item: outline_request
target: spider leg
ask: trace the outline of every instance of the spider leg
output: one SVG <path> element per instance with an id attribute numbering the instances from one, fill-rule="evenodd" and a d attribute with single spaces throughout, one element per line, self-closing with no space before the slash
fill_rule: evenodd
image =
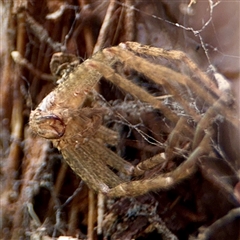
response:
<path id="1" fill-rule="evenodd" d="M 123 62 L 129 67 L 143 74 L 157 83 L 161 85 L 165 86 L 169 84 L 174 88 L 176 80 L 180 84 L 184 86 L 189 86 L 190 89 L 199 96 L 199 98 L 203 100 L 211 107 L 217 100 L 212 94 L 195 81 L 194 82 L 191 78 L 166 67 L 148 62 L 147 60 L 137 56 L 133 53 L 127 50 L 125 44 L 121 44 L 117 47 L 114 47 L 103 50 L 103 54 L 108 58 L 111 54 L 113 55 L 122 62 Z M 233 126 L 238 127 L 239 119 L 234 118 L 234 110 L 228 106 L 229 100 L 229 96 L 221 102 L 221 114 L 227 118 L 233 125 Z M 174 91 L 175 93 L 174 97 L 176 97 L 179 91 Z M 195 113 L 192 118 L 198 117 Z M 186 113 L 190 109 L 185 109 Z M 184 103 L 182 107 L 186 106 Z M 194 120 L 197 122 L 198 118 Z M 178 121 L 174 121 L 175 124 Z"/>
<path id="2" fill-rule="evenodd" d="M 206 100 L 209 104 L 213 104 L 216 100 L 212 95 L 200 86 L 195 82 L 191 80 L 191 78 L 164 66 L 155 64 L 150 62 L 143 58 L 136 55 L 125 48 L 124 44 L 120 44 L 119 47 L 114 47 L 103 50 L 103 54 L 106 56 L 113 54 L 116 58 L 123 62 L 129 67 L 143 74 L 158 84 L 165 86 L 168 84 L 171 84 L 173 88 L 176 87 L 176 82 L 181 85 L 185 86 L 189 86 L 193 92 L 197 93 L 199 97 Z M 175 91 L 175 95 L 178 93 Z"/>
<path id="3" fill-rule="evenodd" d="M 146 170 L 149 170 L 160 164 L 164 165 L 169 161 L 174 158 L 174 156 L 181 154 L 182 150 L 180 151 L 175 147 L 179 145 L 180 139 L 183 139 L 183 132 L 181 131 L 183 127 L 186 123 L 187 119 L 183 117 L 181 117 L 178 122 L 174 129 L 170 133 L 166 142 L 165 152 L 162 152 L 154 156 L 139 163 L 134 169 L 134 176 L 138 176 L 143 175 Z"/>
<path id="4" fill-rule="evenodd" d="M 91 149 L 90 153 L 92 153 L 92 151 L 96 151 L 97 148 L 97 154 L 102 157 L 101 158 L 104 163 L 116 170 L 118 170 L 118 171 L 131 176 L 134 168 L 131 164 L 120 157 L 115 153 L 106 147 L 100 144 L 95 141 L 91 141 L 90 146 L 91 144 Z M 97 160 L 96 161 L 97 163 Z"/>
<path id="5" fill-rule="evenodd" d="M 72 113 L 68 120 L 65 131 L 62 137 L 58 139 L 52 139 L 54 145 L 60 150 L 66 161 L 76 174 L 80 176 L 87 184 L 90 187 L 94 190 L 100 192 L 107 192 L 108 189 L 117 186 L 124 181 L 119 177 L 109 167 L 129 175 L 133 172 L 133 166 L 118 156 L 104 145 L 98 138 L 106 134 L 101 126 L 101 117 L 102 111 L 97 109 L 84 108 Z"/>
<path id="6" fill-rule="evenodd" d="M 229 98 L 231 98 L 228 93 L 223 93 L 219 100 L 215 96 L 220 94 L 217 91 L 214 97 L 210 91 L 208 91 L 190 78 L 163 66 L 151 63 L 146 60 L 135 55 L 126 49 L 126 45 L 120 43 L 120 46 L 103 50 L 103 54 L 108 58 L 114 57 L 125 63 L 129 67 L 142 73 L 153 81 L 166 87 L 173 96 L 182 106 L 187 114 L 190 114 L 197 124 L 200 120 L 201 122 L 198 126 L 196 135 L 194 139 L 193 149 L 195 149 L 200 141 L 204 134 L 203 132 L 207 127 L 207 122 L 210 118 L 207 116 L 215 109 L 230 122 L 233 126 L 238 127 L 239 121 L 235 116 L 233 108 L 229 108 Z M 132 95 L 143 101 L 150 103 L 154 107 L 160 109 L 166 117 L 176 125 L 179 117 L 163 104 L 155 98 L 134 84 L 120 76 L 112 69 L 97 61 L 93 61 L 89 63 L 106 78 L 126 91 L 131 90 Z M 201 121 L 201 116 L 188 106 L 186 100 L 182 100 L 177 90 L 173 90 L 176 83 L 172 80 L 177 80 L 179 85 L 188 86 L 194 92 L 198 94 L 199 98 L 203 100 L 210 107 L 206 116 Z M 184 125 L 185 131 L 186 131 L 192 134 L 194 130 L 188 125 Z M 154 72 L 150 70 L 154 68 Z M 201 127 L 202 131 L 198 131 Z M 205 121 L 206 126 L 203 125 Z"/>
<path id="7" fill-rule="evenodd" d="M 146 45 L 142 45 L 136 42 L 126 42 L 125 44 L 127 48 L 132 50 L 133 52 L 141 54 L 149 55 L 154 57 L 158 57 L 160 56 L 166 59 L 170 59 L 171 60 L 180 62 L 184 62 L 185 65 L 187 65 L 192 74 L 198 77 L 199 81 L 201 82 L 201 86 L 208 86 L 208 87 L 216 96 L 220 97 L 222 93 L 221 92 L 209 77 L 202 71 L 199 68 L 184 52 L 175 50 L 166 50 L 162 48 L 151 47 Z"/>
<path id="8" fill-rule="evenodd" d="M 150 192 L 148 191 L 153 191 L 163 189 L 168 189 L 179 183 L 185 179 L 189 177 L 196 171 L 197 167 L 196 163 L 199 158 L 211 152 L 211 146 L 210 142 L 211 142 L 212 131 L 210 128 L 205 134 L 205 135 L 198 147 L 193 151 L 186 161 L 184 161 L 181 165 L 171 172 L 156 177 L 151 179 L 147 179 L 136 181 L 121 184 L 109 190 L 107 194 L 110 197 L 135 196 L 144 194 Z"/>
<path id="9" fill-rule="evenodd" d="M 63 144 L 62 142 L 55 145 L 59 148 L 61 148 L 61 152 L 65 160 L 77 175 L 79 175 L 81 178 L 89 187 L 98 192 L 107 192 L 111 186 L 112 187 L 116 186 L 122 182 L 120 178 L 113 172 L 111 171 L 99 156 L 95 156 L 98 154 L 89 155 L 89 151 L 92 150 L 90 143 L 86 143 L 80 146 L 75 144 L 69 143 L 67 147 L 63 148 Z M 97 162 L 95 167 L 93 168 L 93 164 L 96 160 L 97 157 Z"/>
<path id="10" fill-rule="evenodd" d="M 229 97 L 225 94 L 223 94 L 223 96 L 218 99 L 206 112 L 199 122 L 196 128 L 196 130 L 193 141 L 192 149 L 195 149 L 198 145 L 202 138 L 203 138 L 205 129 L 216 120 L 216 118 L 219 114 L 223 114 L 222 108 L 222 103 Z M 225 115 L 221 115 L 223 116 Z"/>
<path id="11" fill-rule="evenodd" d="M 168 161 L 170 161 L 175 156 L 178 154 L 180 154 L 179 151 L 177 151 L 176 147 L 180 145 L 180 139 L 182 143 L 184 141 L 188 138 L 190 143 L 190 138 L 194 137 L 193 136 L 192 134 L 190 135 L 185 135 L 187 134 L 183 131 L 181 130 L 185 127 L 184 126 L 188 124 L 187 122 L 187 118 L 183 117 L 180 117 L 180 118 L 174 129 L 171 132 L 168 137 L 165 151 Z"/>
<path id="12" fill-rule="evenodd" d="M 167 161 L 166 157 L 164 152 L 157 154 L 152 157 L 145 160 L 141 162 L 137 165 L 135 167 L 133 173 L 134 176 L 139 176 L 144 174 L 145 172 L 146 171 L 151 169 L 160 164 L 162 164 L 164 165 Z"/>
<path id="13" fill-rule="evenodd" d="M 62 138 L 52 140 L 55 147 L 57 147 L 61 152 L 63 156 L 66 161 L 76 174 L 80 176 L 87 184 L 89 186 L 96 191 L 107 192 L 109 188 L 113 187 L 117 185 L 123 181 L 112 171 L 108 167 L 104 161 L 103 157 L 97 153 L 104 150 L 93 151 L 93 145 L 95 149 L 97 143 L 98 149 L 102 146 L 95 139 L 86 137 L 84 138 L 81 137 L 81 127 L 82 127 L 79 123 L 79 118 L 72 118 L 69 122 L 71 128 L 68 128 Z M 91 152 L 93 154 L 88 154 Z M 104 148 L 104 146 L 101 147 Z"/>
<path id="14" fill-rule="evenodd" d="M 66 161 L 76 174 L 80 176 L 82 180 L 86 182 L 88 186 L 92 188 L 98 192 L 107 192 L 109 188 L 117 186 L 124 181 L 114 173 L 109 167 L 109 166 L 128 175 L 132 174 L 134 167 L 129 163 L 110 150 L 109 149 L 92 138 L 83 143 L 79 143 L 76 137 L 74 138 L 67 138 L 59 140 L 53 140 L 54 145 L 60 149 L 63 156 Z"/>
<path id="15" fill-rule="evenodd" d="M 160 101 L 158 100 L 153 96 L 144 90 L 140 87 L 129 81 L 118 74 L 111 68 L 107 66 L 99 61 L 96 61 L 92 59 L 92 60 L 87 63 L 86 65 L 90 68 L 96 69 L 99 72 L 107 79 L 122 89 L 127 92 L 131 91 L 131 95 L 132 95 L 137 99 L 139 99 L 144 102 L 147 102 L 157 109 L 160 109 L 168 119 L 175 123 L 177 123 L 178 119 L 178 116 L 167 107 Z"/>
<path id="16" fill-rule="evenodd" d="M 96 141 L 93 142 L 93 151 L 95 149 L 94 148 L 99 150 L 98 151 L 99 155 L 103 158 L 105 163 L 109 166 L 118 171 L 128 175 L 132 175 L 133 171 L 134 168 L 132 164 L 126 161 L 120 157 L 108 148 L 103 145 L 105 144 L 109 144 L 113 146 L 117 144 L 118 137 L 117 136 L 116 132 L 101 125 L 96 134 L 94 138 Z"/>

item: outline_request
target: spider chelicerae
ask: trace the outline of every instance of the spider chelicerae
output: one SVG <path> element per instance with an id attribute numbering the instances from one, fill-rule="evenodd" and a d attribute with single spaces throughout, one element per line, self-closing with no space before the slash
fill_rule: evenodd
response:
<path id="1" fill-rule="evenodd" d="M 239 121 L 234 117 L 233 100 L 229 89 L 220 90 L 224 78 L 213 69 L 214 81 L 198 68 L 196 64 L 182 52 L 173 50 L 169 51 L 159 48 L 141 45 L 135 42 L 125 42 L 116 47 L 110 47 L 96 53 L 91 58 L 76 66 L 70 71 L 65 71 L 63 79 L 60 83 L 40 104 L 30 115 L 30 125 L 33 131 L 44 138 L 51 139 L 54 145 L 60 150 L 66 161 L 70 166 L 87 184 L 93 190 L 104 193 L 110 197 L 134 196 L 161 189 L 168 189 L 192 175 L 197 170 L 197 162 L 201 157 L 216 156 L 215 128 L 213 126 L 215 121 L 224 118 L 236 127 Z M 172 129 L 166 140 L 162 144 L 162 150 L 154 156 L 145 160 L 134 166 L 109 149 L 106 145 L 114 145 L 118 140 L 116 133 L 103 125 L 103 117 L 106 113 L 106 108 L 93 103 L 95 88 L 102 76 L 113 84 L 139 101 L 160 112 L 171 125 Z M 165 97 L 152 94 L 125 77 L 130 70 L 143 75 L 155 84 L 162 87 L 166 93 Z M 146 179 L 140 179 L 144 172 L 164 163 L 171 161 L 177 156 L 181 156 L 184 160 L 172 171 L 159 174 Z M 165 98 L 169 98 L 180 107 L 175 108 L 166 104 Z M 174 63 L 179 69 L 165 66 L 161 63 Z M 198 99 L 198 103 L 193 103 L 192 99 Z M 134 180 L 123 176 L 130 175 Z M 162 58 L 160 63 L 154 60 Z M 59 59 L 55 56 L 54 64 Z"/>

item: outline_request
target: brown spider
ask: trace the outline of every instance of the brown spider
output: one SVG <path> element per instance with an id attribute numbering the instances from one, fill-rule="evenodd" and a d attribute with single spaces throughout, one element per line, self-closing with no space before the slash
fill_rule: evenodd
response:
<path id="1" fill-rule="evenodd" d="M 215 144 L 213 123 L 218 119 L 224 118 L 236 127 L 239 120 L 233 117 L 234 113 L 232 106 L 232 97 L 229 91 L 221 92 L 215 83 L 192 62 L 182 51 L 168 51 L 158 48 L 144 46 L 134 42 L 125 42 L 116 47 L 108 48 L 98 52 L 90 59 L 79 65 L 64 78 L 55 90 L 50 93 L 30 115 L 30 126 L 34 132 L 43 137 L 51 140 L 55 146 L 59 149 L 70 166 L 87 184 L 90 188 L 106 194 L 111 197 L 130 196 L 140 195 L 157 189 L 169 189 L 195 172 L 198 159 L 204 156 L 215 156 L 214 148 Z M 112 144 L 118 142 L 116 133 L 102 125 L 102 118 L 106 110 L 101 107 L 90 107 L 89 102 L 95 87 L 102 76 L 124 91 L 129 93 L 135 98 L 144 103 L 148 103 L 153 108 L 159 110 L 174 127 L 163 145 L 163 151 L 155 156 L 140 163 L 135 167 L 131 164 L 106 147 L 106 144 Z M 156 84 L 163 87 L 167 93 L 178 105 L 180 111 L 166 105 L 160 96 L 154 96 L 125 77 L 126 73 L 133 70 L 142 74 Z M 132 176 L 142 175 L 145 171 L 172 159 L 179 155 L 184 156 L 185 160 L 176 168 L 170 172 L 152 177 L 148 179 L 132 181 L 125 179 L 120 172 Z M 185 67 L 184 72 L 188 72 L 188 76 L 183 74 L 178 69 L 174 70 L 160 64 L 153 63 L 154 59 L 160 57 L 171 62 L 183 62 Z M 203 111 L 199 111 L 197 107 L 191 105 L 193 96 L 204 103 Z M 215 74 L 217 84 L 219 75 Z"/>

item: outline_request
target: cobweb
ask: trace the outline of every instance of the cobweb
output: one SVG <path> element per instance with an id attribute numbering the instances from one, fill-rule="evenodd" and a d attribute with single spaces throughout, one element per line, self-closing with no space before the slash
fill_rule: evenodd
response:
<path id="1" fill-rule="evenodd" d="M 95 50 L 111 46 L 117 44 L 116 37 L 121 41 L 134 40 L 140 43 L 163 48 L 168 50 L 175 49 L 183 51 L 189 55 L 199 66 L 204 71 L 213 76 L 219 88 L 224 91 L 233 91 L 237 102 L 239 102 L 239 87 L 238 83 L 239 61 L 239 3 L 237 2 L 212 1 L 179 1 L 175 2 L 163 1 L 151 1 L 147 3 L 143 1 L 114 1 L 115 4 L 122 7 L 121 11 L 128 8 L 128 12 L 119 14 L 119 21 L 112 16 L 113 22 L 115 21 L 115 29 L 111 29 L 112 33 L 99 37 L 103 42 L 99 46 L 95 46 Z M 108 2 L 103 2 L 93 1 L 95 2 L 85 5 L 82 9 L 77 6 L 66 4 L 61 5 L 56 10 L 46 15 L 46 19 L 53 21 L 62 17 L 66 11 L 72 11 L 75 13 L 68 31 L 61 42 L 53 42 L 48 35 L 45 40 L 56 51 L 66 51 L 68 43 L 77 27 L 76 24 L 84 15 L 87 9 L 92 9 L 95 15 L 96 11 L 103 20 Z M 238 153 L 234 152 L 238 147 L 239 139 L 239 134 L 235 131 L 231 129 L 226 130 L 235 136 L 230 140 L 233 147 L 225 147 L 232 158 L 237 158 Z M 134 31 L 134 34 L 127 35 L 123 37 L 116 35 L 125 30 L 125 32 Z M 82 58 L 87 58 L 87 55 L 82 55 L 77 48 L 74 53 Z M 228 138 L 225 134 L 218 139 L 225 145 L 224 140 L 220 140 Z M 124 23 L 122 15 L 130 15 Z M 237 107 L 236 115 L 239 115 L 239 108 Z M 109 20 L 106 18 L 103 25 Z M 224 10 L 224 17 L 221 15 Z M 127 26 L 120 26 L 123 24 Z"/>
<path id="2" fill-rule="evenodd" d="M 73 3 L 69 1 L 61 2 L 48 1 L 47 7 L 40 7 L 36 1 L 29 1 L 28 5 L 30 18 L 27 19 L 26 29 L 27 39 L 26 50 L 18 63 L 28 69 L 29 73 L 22 73 L 20 78 L 24 83 L 20 86 L 26 101 L 31 98 L 31 103 L 25 108 L 29 110 L 35 107 L 47 93 L 53 89 L 52 77 L 49 73 L 49 63 L 52 53 L 57 51 L 70 52 L 78 56 L 82 60 L 90 57 L 93 51 L 116 45 L 120 42 L 129 40 L 169 50 L 173 49 L 183 51 L 198 64 L 199 68 L 210 75 L 222 91 L 231 91 L 235 98 L 236 106 L 236 116 L 239 120 L 240 84 L 239 86 L 240 58 L 239 34 L 240 6 L 239 1 L 149 1 L 127 0 L 121 1 L 80 1 Z M 68 175 L 73 176 L 64 167 L 60 167 L 60 156 L 47 144 L 33 140 L 28 135 L 28 139 L 22 139 L 25 146 L 23 153 L 25 162 L 33 153 L 27 152 L 33 142 L 35 148 L 41 147 L 40 157 L 35 168 L 29 169 L 33 176 L 29 181 L 35 186 L 23 182 L 23 191 L 19 193 L 19 203 L 25 207 L 23 226 L 20 217 L 13 220 L 13 226 L 25 228 L 28 236 L 49 235 L 53 237 L 67 235 L 86 237 L 93 229 L 86 230 L 86 212 L 82 209 L 78 209 L 79 204 L 75 199 L 86 201 L 86 193 L 81 191 L 84 189 L 83 183 Z M 119 94 L 121 100 L 121 104 L 107 95 L 96 93 L 96 97 L 102 106 L 110 109 L 110 118 L 105 118 L 107 126 L 121 125 L 127 140 L 134 130 L 150 145 L 160 147 L 166 147 L 163 143 L 155 138 L 150 129 L 144 123 L 140 116 L 137 123 L 132 123 L 118 108 L 128 109 L 130 115 L 134 110 L 127 104 L 131 102 L 137 106 L 135 111 L 153 112 L 152 108 L 127 96 L 122 97 L 121 90 Z M 219 120 L 216 124 L 218 137 L 216 149 L 224 159 L 234 159 L 229 162 L 235 175 L 240 167 L 239 157 L 240 131 L 223 124 Z M 113 4 L 115 13 L 111 15 L 108 23 L 111 27 L 110 31 L 105 31 L 97 48 L 92 41 L 97 39 L 106 15 L 109 4 Z M 74 185 L 69 192 L 66 188 L 61 192 L 57 187 L 54 181 L 59 184 L 70 181 Z M 75 215 L 73 223 L 67 222 L 64 209 L 69 206 L 69 214 Z M 200 107 L 196 104 L 197 100 L 194 95 L 192 104 L 200 113 L 204 107 L 204 102 Z M 62 180 L 49 170 L 53 165 L 56 172 L 62 172 Z M 43 208 L 38 203 L 42 201 L 49 214 L 44 220 Z M 183 73 L 186 69 L 181 65 L 176 66 L 170 62 L 165 62 L 170 66 L 179 67 Z M 233 177 L 233 173 L 226 175 L 219 176 L 223 179 Z M 182 109 L 176 104 L 175 111 L 181 113 Z M 166 104 L 171 104 L 172 109 L 175 103 L 169 102 L 166 97 Z M 116 119 L 112 118 L 117 108 L 118 114 Z M 143 206 L 135 200 L 131 200 L 133 204 Z M 45 192 L 41 188 L 47 189 L 51 198 Z M 52 158 L 58 159 L 58 163 L 53 163 Z M 52 230 L 46 230 L 49 222 Z M 93 203 L 84 203 L 85 208 Z M 155 91 L 155 87 L 151 85 L 149 89 Z M 114 205 L 108 202 L 110 209 Z M 66 228 L 68 223 L 72 230 Z M 15 12 L 18 7 L 15 1 Z M 54 212 L 48 209 L 55 207 Z M 163 124 L 168 127 L 168 121 Z M 80 194 L 85 197 L 75 197 Z M 131 207 L 128 212 L 134 212 Z M 169 229 L 174 229 L 171 223 Z M 100 208 L 99 215 L 103 215 Z M 44 202 L 49 200 L 49 205 Z M 135 141 L 141 141 L 138 137 Z M 159 118 L 158 114 L 153 117 Z M 174 239 L 174 235 L 169 234 Z M 78 216 L 80 220 L 76 220 Z"/>

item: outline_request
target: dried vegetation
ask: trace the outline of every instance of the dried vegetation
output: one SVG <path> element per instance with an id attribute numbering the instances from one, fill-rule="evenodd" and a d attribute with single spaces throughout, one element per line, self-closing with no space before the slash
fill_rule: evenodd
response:
<path id="1" fill-rule="evenodd" d="M 1 0 L 2 25 L 1 44 L 1 107 L 0 111 L 1 123 L 1 220 L 1 239 L 49 239 L 67 236 L 78 239 L 199 239 L 224 239 L 235 240 L 239 239 L 240 193 L 239 170 L 240 166 L 239 137 L 239 119 L 233 116 L 237 123 L 234 127 L 221 116 L 214 123 L 215 132 L 213 148 L 215 153 L 199 158 L 196 173 L 173 188 L 152 192 L 136 197 L 107 198 L 88 189 L 84 182 L 69 168 L 58 151 L 46 140 L 32 134 L 29 128 L 29 114 L 56 85 L 56 76 L 51 75 L 49 64 L 53 53 L 62 52 L 77 55 L 80 62 L 88 58 L 101 49 L 119 44 L 120 42 L 133 41 L 166 49 L 176 49 L 184 52 L 194 60 L 200 69 L 209 73 L 210 78 L 226 78 L 230 80 L 236 104 L 230 103 L 236 110 L 236 117 L 239 112 L 239 65 L 239 33 L 237 32 L 239 16 L 239 3 L 231 3 L 226 7 L 223 2 L 206 1 L 197 3 L 192 2 L 145 1 L 129 0 L 113 1 L 82 0 L 6 1 Z M 104 118 L 105 125 L 119 134 L 119 141 L 110 149 L 134 165 L 163 152 L 164 144 L 174 127 L 160 112 L 128 95 L 103 79 L 96 88 L 98 94 L 98 104 L 110 110 Z M 154 83 L 142 75 L 125 68 L 124 73 L 140 86 L 156 97 L 164 96 L 163 101 L 174 112 L 180 114 L 182 110 L 178 101 L 173 103 L 170 96 L 166 96 L 165 89 Z M 184 149 L 188 143 L 182 141 L 182 156 L 175 157 L 158 165 L 145 173 L 142 177 L 149 178 L 173 170 L 185 160 Z M 160 63 L 186 73 L 186 67 L 171 60 L 162 59 Z M 193 94 L 192 105 L 204 115 L 205 105 Z M 227 26 L 221 22 L 221 8 L 230 21 Z M 236 30 L 235 35 L 229 34 L 229 25 Z"/>

